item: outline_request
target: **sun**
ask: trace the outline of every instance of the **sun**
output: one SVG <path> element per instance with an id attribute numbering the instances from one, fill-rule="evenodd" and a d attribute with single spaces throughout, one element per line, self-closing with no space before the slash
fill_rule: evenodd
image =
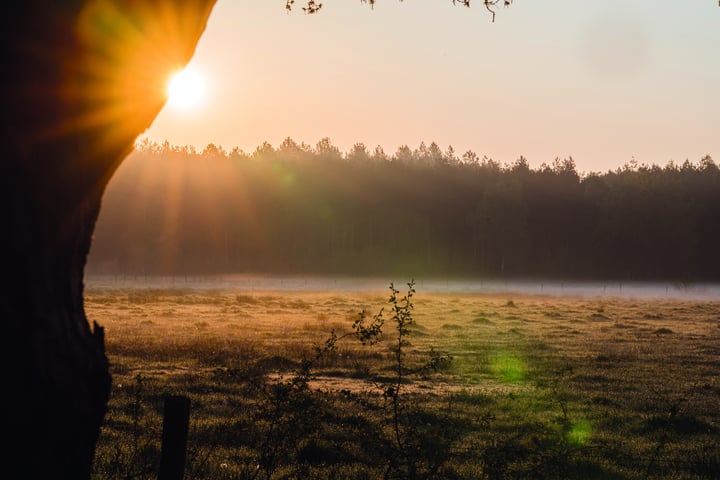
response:
<path id="1" fill-rule="evenodd" d="M 181 109 L 192 109 L 201 105 L 205 97 L 205 92 L 206 86 L 203 77 L 195 71 L 189 69 L 185 69 L 175 73 L 170 77 L 167 88 L 168 102 L 171 106 Z"/>

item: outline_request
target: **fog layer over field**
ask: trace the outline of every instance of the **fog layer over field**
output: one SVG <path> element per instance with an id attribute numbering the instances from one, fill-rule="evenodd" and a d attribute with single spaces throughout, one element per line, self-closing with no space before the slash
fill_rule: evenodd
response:
<path id="1" fill-rule="evenodd" d="M 512 280 L 417 278 L 417 291 L 424 293 L 520 294 L 527 295 L 570 296 L 593 298 L 655 299 L 713 301 L 720 301 L 720 284 L 714 283 L 628 282 L 607 282 Z M 308 292 L 385 292 L 390 281 L 402 286 L 408 279 L 387 277 L 311 276 L 296 275 L 292 276 L 236 274 L 232 275 L 179 276 L 137 276 L 87 275 L 86 286 L 91 289 L 162 289 L 173 288 L 203 291 L 224 290 L 266 291 L 270 290 Z"/>

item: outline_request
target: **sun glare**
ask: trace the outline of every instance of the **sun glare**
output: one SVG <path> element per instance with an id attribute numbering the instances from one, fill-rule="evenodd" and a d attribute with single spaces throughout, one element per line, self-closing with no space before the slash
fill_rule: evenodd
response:
<path id="1" fill-rule="evenodd" d="M 168 101 L 170 105 L 182 109 L 191 109 L 200 105 L 204 99 L 205 93 L 205 83 L 203 78 L 196 72 L 187 69 L 178 72 L 172 75 L 168 83 Z"/>

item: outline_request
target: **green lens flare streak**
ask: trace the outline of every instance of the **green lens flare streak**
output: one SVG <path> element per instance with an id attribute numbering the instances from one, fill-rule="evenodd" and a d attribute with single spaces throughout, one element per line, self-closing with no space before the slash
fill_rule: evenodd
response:
<path id="1" fill-rule="evenodd" d="M 493 356 L 491 365 L 493 374 L 501 381 L 505 383 L 518 383 L 523 381 L 526 379 L 527 369 L 525 363 L 516 355 L 506 352 L 500 352 Z"/>
<path id="2" fill-rule="evenodd" d="M 581 446 L 587 443 L 590 438 L 592 433 L 592 429 L 590 423 L 584 420 L 581 420 L 572 425 L 566 435 L 566 439 L 569 444 L 575 446 Z"/>

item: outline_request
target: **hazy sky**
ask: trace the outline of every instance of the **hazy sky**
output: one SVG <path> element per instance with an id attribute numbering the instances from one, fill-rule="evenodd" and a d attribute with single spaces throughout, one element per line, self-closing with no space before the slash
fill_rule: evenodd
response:
<path id="1" fill-rule="evenodd" d="M 403 143 L 414 149 L 422 142 L 436 141 L 444 151 L 451 144 L 458 154 L 470 149 L 504 163 L 523 155 L 535 166 L 572 155 L 581 171 L 603 171 L 616 168 L 635 158 L 639 163 L 696 162 L 706 153 L 720 161 L 720 8 L 715 0 L 516 0 L 510 8 L 501 8 L 494 24 L 479 0 L 470 9 L 454 6 L 450 0 L 378 0 L 374 10 L 356 0 L 326 0 L 320 14 L 307 16 L 299 10 L 286 14 L 283 0 L 219 0 L 190 66 L 207 79 L 206 101 L 194 110 L 180 110 L 168 105 L 143 137 L 201 149 L 209 143 L 251 152 L 265 140 L 277 147 L 286 136 L 313 145 L 326 136 L 344 152 L 358 141 L 372 149 L 379 144 L 391 155 Z"/>

